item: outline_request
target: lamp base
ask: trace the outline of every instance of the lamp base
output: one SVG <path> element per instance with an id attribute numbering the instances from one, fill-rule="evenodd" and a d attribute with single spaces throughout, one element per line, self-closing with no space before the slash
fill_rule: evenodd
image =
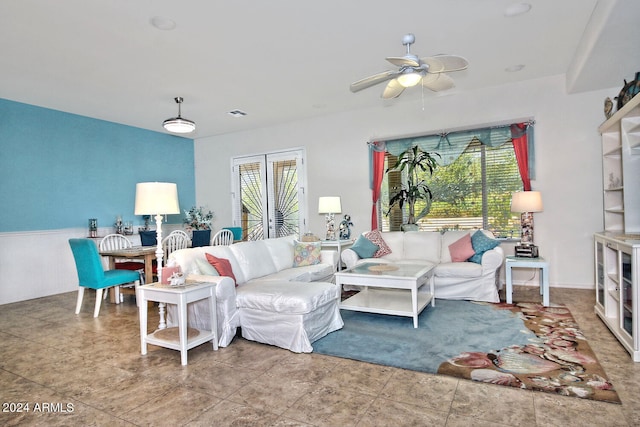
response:
<path id="1" fill-rule="evenodd" d="M 539 251 L 537 246 L 532 244 L 528 244 L 524 245 L 519 244 L 515 246 L 515 256 L 519 257 L 534 258 L 539 257 Z"/>
<path id="2" fill-rule="evenodd" d="M 335 229 L 335 219 L 334 221 L 335 215 L 332 213 L 328 214 L 326 214 L 326 235 L 325 239 L 328 240 L 336 240 Z"/>

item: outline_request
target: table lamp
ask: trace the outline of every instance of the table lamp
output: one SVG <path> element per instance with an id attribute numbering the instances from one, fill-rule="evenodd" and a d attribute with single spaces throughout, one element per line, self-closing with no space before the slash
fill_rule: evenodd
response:
<path id="1" fill-rule="evenodd" d="M 341 202 L 340 197 L 332 196 L 319 197 L 318 210 L 318 214 L 325 214 L 326 222 L 326 240 L 336 240 L 335 233 L 335 223 L 334 219 L 336 213 L 341 213 Z"/>
<path id="2" fill-rule="evenodd" d="M 135 215 L 155 215 L 156 227 L 156 253 L 158 282 L 162 282 L 162 274 L 163 258 L 164 252 L 162 246 L 162 231 L 161 226 L 163 214 L 180 214 L 177 189 L 177 184 L 173 183 L 157 182 L 136 183 Z"/>
<path id="3" fill-rule="evenodd" d="M 521 212 L 521 245 L 533 245 L 534 239 L 534 231 L 533 212 L 543 212 L 543 205 L 540 191 L 524 191 L 514 193 L 513 192 L 511 204 L 511 212 Z"/>

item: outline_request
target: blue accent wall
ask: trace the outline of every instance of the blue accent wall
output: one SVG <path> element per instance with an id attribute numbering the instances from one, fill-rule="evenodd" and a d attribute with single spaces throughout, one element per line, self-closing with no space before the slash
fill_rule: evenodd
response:
<path id="1" fill-rule="evenodd" d="M 118 215 L 137 226 L 144 224 L 142 216 L 134 216 L 135 186 L 137 182 L 156 181 L 177 183 L 181 212 L 195 204 L 194 140 L 11 101 L 0 98 L 0 232 L 61 229 L 65 228 L 88 227 L 88 218 L 97 218 L 99 228 L 113 225 Z M 168 216 L 167 223 L 181 223 L 183 214 Z"/>

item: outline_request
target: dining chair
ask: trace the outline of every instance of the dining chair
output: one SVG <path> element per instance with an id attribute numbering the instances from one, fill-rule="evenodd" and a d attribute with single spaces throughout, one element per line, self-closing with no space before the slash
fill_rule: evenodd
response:
<path id="1" fill-rule="evenodd" d="M 212 246 L 221 245 L 227 245 L 227 246 L 232 244 L 234 240 L 234 235 L 232 231 L 227 229 L 222 229 L 215 234 L 212 239 L 211 244 Z"/>
<path id="2" fill-rule="evenodd" d="M 180 249 L 184 249 L 189 247 L 190 240 L 185 232 L 174 231 L 164 238 L 162 242 L 162 246 L 164 251 L 164 262 L 166 263 L 170 254 L 174 251 Z"/>
<path id="3" fill-rule="evenodd" d="M 174 230 L 168 235 L 178 235 L 182 237 L 183 238 L 187 239 L 187 241 L 189 241 L 191 240 L 189 236 L 185 231 L 181 230 Z"/>
<path id="4" fill-rule="evenodd" d="M 107 234 L 100 242 L 99 247 L 100 252 L 112 250 L 127 249 L 132 247 L 132 242 L 122 234 Z M 125 260 L 116 260 L 114 263 L 114 268 L 122 270 L 136 270 L 142 278 L 144 275 L 144 262 L 135 260 Z M 123 296 L 120 292 L 120 289 L 115 289 L 116 292 L 119 296 L 116 302 L 123 302 Z"/>
<path id="5" fill-rule="evenodd" d="M 76 266 L 79 283 L 78 295 L 75 314 L 79 314 L 82 304 L 85 288 L 96 289 L 96 299 L 93 317 L 98 317 L 103 294 L 103 289 L 129 284 L 137 288 L 140 283 L 140 277 L 138 272 L 126 270 L 105 270 L 102 265 L 102 261 L 98 251 L 98 248 L 92 240 L 88 239 L 69 239 L 69 244 L 73 254 Z M 119 298 L 118 293 L 115 297 Z"/>

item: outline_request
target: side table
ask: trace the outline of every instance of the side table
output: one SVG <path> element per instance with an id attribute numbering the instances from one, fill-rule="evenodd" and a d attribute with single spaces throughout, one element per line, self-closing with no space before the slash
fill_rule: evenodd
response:
<path id="1" fill-rule="evenodd" d="M 156 282 L 138 287 L 140 332 L 141 342 L 141 355 L 147 355 L 147 344 L 150 344 L 181 351 L 181 365 L 187 365 L 187 350 L 209 341 L 213 341 L 213 349 L 218 350 L 217 318 L 216 309 L 215 283 L 192 283 L 180 286 L 173 286 L 162 284 Z M 150 334 L 147 333 L 147 300 L 178 305 L 178 339 L 166 337 L 168 329 L 159 329 Z M 208 298 L 211 316 L 210 322 L 212 330 L 208 331 L 196 329 L 197 333 L 194 337 L 188 337 L 187 317 L 187 304 Z"/>
<path id="2" fill-rule="evenodd" d="M 337 268 L 338 271 L 342 270 L 342 264 L 341 257 L 342 249 L 349 247 L 355 242 L 351 239 L 345 239 L 341 240 L 321 240 L 321 247 L 337 248 L 338 263 Z"/>
<path id="3" fill-rule="evenodd" d="M 505 261 L 506 271 L 505 269 L 506 283 L 506 302 L 511 305 L 512 301 L 512 294 L 513 290 L 512 279 L 512 268 L 531 268 L 540 269 L 540 292 L 543 297 L 543 306 L 549 306 L 549 280 L 548 263 L 543 257 L 531 258 L 511 256 L 507 256 Z"/>

